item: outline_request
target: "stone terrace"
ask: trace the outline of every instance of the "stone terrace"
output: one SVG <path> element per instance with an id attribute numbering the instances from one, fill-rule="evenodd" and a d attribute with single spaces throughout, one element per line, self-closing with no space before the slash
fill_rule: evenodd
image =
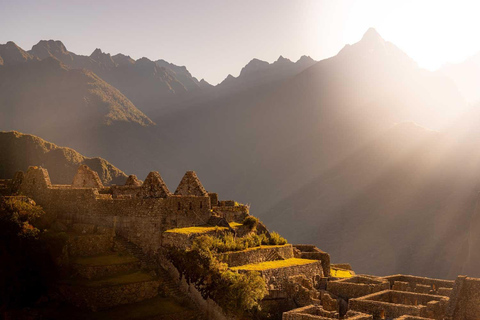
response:
<path id="1" fill-rule="evenodd" d="M 356 298 L 368 295 L 373 293 L 390 289 L 390 285 L 388 281 L 383 279 L 373 277 L 365 276 L 353 276 L 355 277 L 343 279 L 335 281 L 329 281 L 327 285 L 327 291 L 328 291 L 343 299 L 348 300 L 352 298 Z"/>
<path id="2" fill-rule="evenodd" d="M 335 311 L 327 311 L 323 309 L 323 307 L 315 305 L 311 305 L 299 308 L 283 313 L 282 320 L 325 320 L 329 319 L 362 320 L 370 320 L 374 318 L 370 315 L 353 311 L 349 311 L 344 317 L 340 317 L 339 313 Z"/>
<path id="3" fill-rule="evenodd" d="M 375 319 L 389 319 L 407 315 L 425 317 L 435 319 L 441 319 L 445 313 L 449 298 L 441 296 L 415 293 L 389 290 L 371 294 L 360 298 L 350 299 L 348 305 L 351 310 L 372 314 Z"/>

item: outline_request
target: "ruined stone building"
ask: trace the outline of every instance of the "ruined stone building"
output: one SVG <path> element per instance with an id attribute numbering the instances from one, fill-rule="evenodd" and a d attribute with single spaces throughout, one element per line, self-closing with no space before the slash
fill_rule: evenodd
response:
<path id="1" fill-rule="evenodd" d="M 216 193 L 207 192 L 194 171 L 187 171 L 173 194 L 157 172 L 150 172 L 143 182 L 131 175 L 124 186 L 103 186 L 96 173 L 82 164 L 70 185 L 52 185 L 47 170 L 31 166 L 25 174 L 17 173 L 13 180 L 0 180 L 0 192 L 6 194 L 16 191 L 32 199 L 49 213 L 54 214 L 69 236 L 68 252 L 71 257 L 99 255 L 118 247 L 137 248 L 141 262 L 161 265 L 175 281 L 177 287 L 210 319 L 231 319 L 213 300 L 202 298 L 194 284 L 186 282 L 163 253 L 163 249 L 169 247 L 188 248 L 199 233 L 191 228 L 202 228 L 202 233 L 231 232 L 240 238 L 247 231 L 242 224 L 249 215 L 249 208 L 233 201 L 220 201 Z M 381 277 L 355 274 L 347 264 L 337 265 L 331 264 L 329 255 L 312 245 L 296 245 L 287 244 L 279 246 L 261 246 L 247 250 L 223 253 L 218 256 L 231 269 L 240 273 L 258 269 L 269 291 L 260 305 L 285 320 L 343 319 L 365 320 L 370 319 L 435 319 L 480 320 L 480 279 L 459 276 L 455 281 L 433 279 L 404 275 Z M 141 301 L 156 296 L 159 287 L 158 278 L 139 273 L 135 281 L 126 282 L 119 286 L 77 286 L 67 283 L 60 288 L 70 303 L 95 310 Z M 80 277 L 92 280 L 110 274 L 134 271 L 137 260 L 128 260 L 118 264 L 89 266 L 72 263 L 72 267 Z M 271 261 L 282 262 L 278 266 L 268 267 Z"/>

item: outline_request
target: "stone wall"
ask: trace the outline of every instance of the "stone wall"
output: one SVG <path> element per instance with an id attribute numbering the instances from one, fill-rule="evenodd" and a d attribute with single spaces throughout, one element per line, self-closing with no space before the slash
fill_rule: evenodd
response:
<path id="1" fill-rule="evenodd" d="M 455 282 L 455 284 L 451 298 L 451 303 L 449 306 L 448 315 L 454 319 L 471 320 L 478 320 L 480 317 L 480 279 L 463 276 L 459 276 Z"/>
<path id="2" fill-rule="evenodd" d="M 349 310 L 364 312 L 373 315 L 374 319 L 383 319 L 396 318 L 405 315 L 424 317 L 441 320 L 445 314 L 449 298 L 440 296 L 388 290 L 379 292 L 359 298 L 350 299 L 348 304 Z"/>
<path id="3" fill-rule="evenodd" d="M 330 269 L 331 265 L 330 260 L 330 255 L 313 245 L 296 244 L 292 246 L 299 251 L 299 258 L 305 259 L 318 260 L 322 261 L 323 272 L 326 277 L 330 277 Z"/>
<path id="4" fill-rule="evenodd" d="M 227 263 L 229 267 L 233 267 L 250 264 L 273 260 L 293 258 L 293 252 L 292 245 L 288 244 L 281 246 L 263 246 L 255 248 L 250 248 L 246 250 L 242 251 L 233 252 L 229 252 L 221 254 L 218 257 L 220 261 Z"/>
<path id="5" fill-rule="evenodd" d="M 370 277 L 360 276 L 355 276 L 355 277 L 334 281 L 329 281 L 327 284 L 327 290 L 335 295 L 347 300 L 352 298 L 356 298 L 368 295 L 373 293 L 390 289 L 390 283 L 386 280 L 380 280 L 374 279 Z"/>
<path id="6" fill-rule="evenodd" d="M 233 222 L 242 223 L 249 213 L 249 207 L 245 205 L 238 205 L 236 206 L 213 206 L 212 208 L 215 213 L 219 216 L 226 219 L 228 223 L 229 222 Z"/>
<path id="7" fill-rule="evenodd" d="M 322 306 L 312 305 L 299 308 L 283 313 L 282 320 L 321 320 L 336 319 L 340 319 L 338 312 L 334 311 L 328 311 L 324 310 Z M 374 318 L 370 315 L 354 311 L 350 311 L 341 319 L 350 320 L 370 320 Z"/>
<path id="8" fill-rule="evenodd" d="M 102 194 L 95 188 L 73 188 L 69 186 L 52 186 L 46 170 L 38 167 L 30 167 L 21 186 L 21 192 L 33 199 L 47 211 L 59 217 L 81 223 L 94 224 L 100 226 L 115 228 L 115 232 L 142 248 L 146 253 L 155 253 L 161 245 L 161 233 L 167 229 L 205 224 L 211 215 L 210 197 L 206 194 L 205 196 L 179 196 L 171 195 L 165 198 L 145 198 L 115 199 L 108 194 L 108 188 L 100 190 Z"/>
<path id="9" fill-rule="evenodd" d="M 399 274 L 383 277 L 382 279 L 389 281 L 391 289 L 399 291 L 406 291 L 422 293 L 438 294 L 439 295 L 449 296 L 454 285 L 454 281 L 413 276 L 409 275 L 403 275 Z"/>
<path id="10" fill-rule="evenodd" d="M 264 278 L 268 288 L 271 289 L 283 290 L 286 286 L 288 282 L 290 277 L 298 275 L 303 275 L 314 283 L 318 282 L 319 278 L 323 277 L 323 273 L 321 263 L 320 261 L 316 262 L 302 265 L 297 265 L 286 267 L 277 268 L 269 269 L 258 271 Z M 239 269 L 238 271 L 242 273 L 250 271 Z"/>

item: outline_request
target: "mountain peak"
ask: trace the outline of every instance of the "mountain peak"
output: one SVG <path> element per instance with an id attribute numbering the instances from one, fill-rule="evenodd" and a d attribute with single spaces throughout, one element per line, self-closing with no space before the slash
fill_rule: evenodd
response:
<path id="1" fill-rule="evenodd" d="M 61 41 L 57 40 L 41 40 L 36 44 L 35 44 L 29 52 L 34 55 L 41 59 L 44 59 L 51 56 L 59 57 L 62 56 L 68 56 L 71 54 L 67 50 L 65 46 Z"/>
<path id="2" fill-rule="evenodd" d="M 384 39 L 381 36 L 376 30 L 375 28 L 371 27 L 365 32 L 365 33 L 362 38 L 361 42 L 375 42 L 382 41 L 383 43 Z"/>
<path id="3" fill-rule="evenodd" d="M 102 55 L 104 54 L 100 48 L 96 48 L 92 53 L 90 56 L 91 57 Z"/>
<path id="4" fill-rule="evenodd" d="M 135 60 L 130 57 L 130 56 L 119 53 L 113 56 L 112 57 L 113 61 L 118 65 L 131 65 L 135 64 Z"/>
<path id="5" fill-rule="evenodd" d="M 270 65 L 268 62 L 260 60 L 256 58 L 254 58 L 246 65 L 242 69 L 240 73 L 240 76 L 245 76 L 243 75 L 248 74 L 264 70 Z"/>
<path id="6" fill-rule="evenodd" d="M 281 54 L 278 59 L 274 62 L 277 63 L 291 63 L 292 61 L 286 58 L 284 58 Z"/>
<path id="7" fill-rule="evenodd" d="M 13 41 L 9 41 L 3 45 L 0 44 L 0 56 L 3 62 L 3 65 L 14 64 L 20 63 L 35 59 L 34 57 L 15 44 Z"/>

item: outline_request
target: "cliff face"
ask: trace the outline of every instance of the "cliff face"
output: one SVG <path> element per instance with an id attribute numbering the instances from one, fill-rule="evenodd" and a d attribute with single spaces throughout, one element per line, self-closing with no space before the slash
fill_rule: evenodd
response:
<path id="1" fill-rule="evenodd" d="M 0 168 L 0 177 L 12 178 L 16 171 L 26 171 L 29 166 L 38 165 L 48 169 L 52 182 L 58 184 L 71 184 L 80 164 L 84 164 L 94 170 L 99 176 L 103 184 L 124 184 L 127 178 L 127 175 L 107 161 L 101 158 L 89 158 L 82 155 L 74 150 L 69 148 L 59 147 L 36 136 L 14 132 L 0 132 Z"/>

